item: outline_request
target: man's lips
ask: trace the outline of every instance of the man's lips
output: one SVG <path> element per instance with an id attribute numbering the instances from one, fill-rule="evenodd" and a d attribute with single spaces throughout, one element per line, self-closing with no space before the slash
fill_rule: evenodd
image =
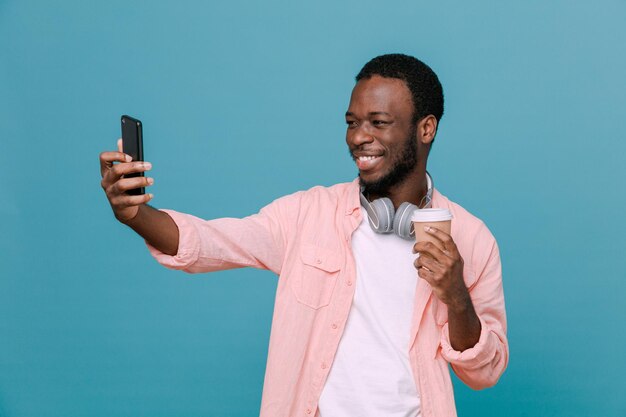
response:
<path id="1" fill-rule="evenodd" d="M 362 171 L 367 171 L 373 169 L 381 163 L 383 156 L 381 155 L 361 155 L 359 156 L 355 155 L 355 160 L 358 168 Z"/>

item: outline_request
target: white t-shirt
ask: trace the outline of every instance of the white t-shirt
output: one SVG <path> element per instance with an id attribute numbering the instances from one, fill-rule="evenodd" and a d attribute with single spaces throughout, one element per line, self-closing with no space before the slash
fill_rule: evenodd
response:
<path id="1" fill-rule="evenodd" d="M 363 209 L 363 221 L 353 235 L 352 246 L 356 263 L 357 275 L 354 299 L 338 349 L 319 401 L 319 412 L 321 417 L 420 417 L 420 399 L 415 384 L 408 357 L 411 320 L 413 311 L 415 290 L 418 278 L 413 262 L 417 255 L 412 253 L 414 242 L 404 240 L 393 234 L 378 234 L 373 231 L 368 223 L 367 214 Z"/>

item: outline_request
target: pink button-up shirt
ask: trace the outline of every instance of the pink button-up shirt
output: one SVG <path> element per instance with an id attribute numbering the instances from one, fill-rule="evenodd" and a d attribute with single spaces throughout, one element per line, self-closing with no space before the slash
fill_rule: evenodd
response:
<path id="1" fill-rule="evenodd" d="M 260 417 L 313 417 L 318 415 L 317 404 L 338 347 L 352 303 L 357 276 L 350 238 L 362 220 L 358 178 L 351 182 L 327 187 L 318 186 L 277 199 L 255 214 L 242 219 L 222 218 L 208 221 L 166 209 L 179 228 L 179 247 L 176 256 L 169 256 L 148 245 L 151 253 L 164 266 L 192 273 L 216 271 L 247 266 L 270 270 L 279 275 L 269 346 Z M 460 353 L 450 346 L 447 319 L 447 307 L 434 296 L 428 283 L 421 279 L 417 281 L 408 350 L 415 383 L 420 395 L 422 417 L 453 417 L 456 413 L 448 362 L 460 379 L 475 390 L 495 385 L 508 364 L 506 321 L 499 252 L 495 239 L 481 221 L 434 189 L 432 207 L 450 209 L 453 215 L 451 234 L 464 261 L 464 277 L 482 327 L 478 344 Z"/>

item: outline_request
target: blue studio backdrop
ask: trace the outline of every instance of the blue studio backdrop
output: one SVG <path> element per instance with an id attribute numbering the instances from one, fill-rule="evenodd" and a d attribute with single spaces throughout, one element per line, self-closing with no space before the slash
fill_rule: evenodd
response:
<path id="1" fill-rule="evenodd" d="M 206 218 L 247 216 L 278 197 L 309 187 L 353 180 L 358 171 L 346 152 L 344 115 L 356 73 L 367 60 L 382 53 L 401 52 L 420 57 L 437 72 L 445 89 L 446 109 L 428 165 L 438 189 L 485 221 L 499 241 L 502 255 L 511 353 L 510 365 L 496 387 L 476 393 L 454 379 L 459 416 L 626 416 L 623 376 L 626 371 L 625 189 L 626 123 L 626 1 L 432 1 L 233 1 L 229 2 L 37 1 L 0 0 L 0 417 L 258 416 L 277 277 L 270 272 L 245 269 L 193 276 L 159 267 L 140 238 L 114 219 L 100 185 L 98 153 L 115 148 L 121 113 L 143 120 L 146 159 L 153 164 L 153 204 Z"/>

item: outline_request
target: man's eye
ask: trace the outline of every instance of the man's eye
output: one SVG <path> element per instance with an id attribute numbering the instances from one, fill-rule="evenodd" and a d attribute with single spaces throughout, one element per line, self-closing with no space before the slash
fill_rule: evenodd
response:
<path id="1" fill-rule="evenodd" d="M 389 122 L 382 120 L 374 120 L 372 123 L 373 125 L 378 126 L 389 124 Z"/>
<path id="2" fill-rule="evenodd" d="M 357 125 L 356 121 L 348 120 L 346 120 L 346 125 L 347 123 L 348 127 L 355 127 Z"/>

